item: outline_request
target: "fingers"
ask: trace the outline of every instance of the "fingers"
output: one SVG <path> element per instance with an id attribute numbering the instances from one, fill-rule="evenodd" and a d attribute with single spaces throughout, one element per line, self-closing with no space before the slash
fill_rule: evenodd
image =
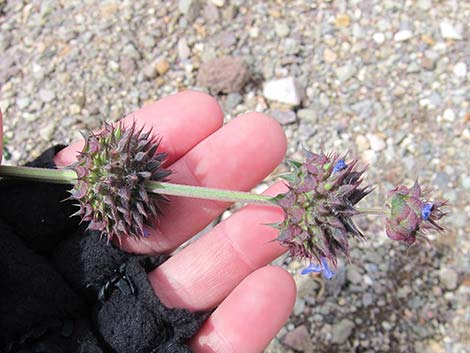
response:
<path id="1" fill-rule="evenodd" d="M 157 295 L 169 307 L 183 307 L 193 310 L 208 310 L 218 305 L 247 275 L 270 262 L 287 250 L 274 240 L 277 236 L 278 230 L 266 224 L 282 221 L 283 213 L 280 208 L 270 206 L 250 205 L 243 208 L 217 226 L 210 232 L 175 255 L 148 275 Z M 286 187 L 282 182 L 270 188 L 267 193 L 273 196 L 285 191 Z"/>
<path id="2" fill-rule="evenodd" d="M 296 293 L 295 284 L 291 276 L 284 270 L 278 267 L 267 266 L 256 271 L 248 277 L 229 295 L 204 324 L 199 332 L 190 342 L 190 347 L 197 353 L 218 353 L 222 352 L 239 353 L 261 353 L 280 329 L 286 321 L 294 305 Z"/>
<path id="3" fill-rule="evenodd" d="M 286 140 L 283 130 L 277 122 L 263 114 L 257 113 L 248 113 L 233 120 L 200 143 L 170 167 L 175 172 L 171 177 L 171 182 L 182 184 L 197 185 L 232 190 L 249 190 L 263 180 L 283 159 L 286 148 Z M 227 207 L 229 203 L 197 199 L 177 197 L 172 197 L 163 217 L 159 220 L 158 231 L 150 230 L 150 237 L 137 242 L 130 239 L 125 239 L 125 250 L 134 252 L 143 253 L 149 252 L 148 248 L 153 249 L 152 253 L 170 252 L 206 226 Z"/>
<path id="4" fill-rule="evenodd" d="M 208 95 L 197 91 L 185 91 L 166 97 L 131 114 L 123 119 L 124 124 L 131 124 L 135 120 L 138 127 L 144 126 L 148 129 L 154 127 L 155 137 L 162 139 L 159 150 L 168 153 L 168 159 L 166 164 L 170 164 L 177 160 L 194 146 L 216 130 L 223 124 L 223 112 L 215 99 Z M 57 166 L 65 166 L 75 162 L 77 152 L 82 150 L 83 146 L 83 141 L 75 143 L 59 152 L 54 159 Z"/>

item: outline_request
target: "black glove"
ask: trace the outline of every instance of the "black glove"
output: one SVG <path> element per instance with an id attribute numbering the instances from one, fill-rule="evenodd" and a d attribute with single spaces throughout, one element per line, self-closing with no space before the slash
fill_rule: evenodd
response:
<path id="1" fill-rule="evenodd" d="M 208 313 L 192 313 L 184 309 L 171 309 L 164 307 L 155 294 L 146 274 L 163 262 L 167 257 L 150 257 L 128 254 L 101 239 L 96 231 L 85 231 L 86 225 L 79 225 L 79 218 L 68 218 L 76 209 L 70 201 L 63 202 L 68 196 L 67 190 L 71 186 L 5 179 L 0 181 L 0 352 L 89 353 L 110 352 L 123 353 L 192 352 L 183 342 L 197 332 Z M 54 168 L 53 157 L 64 146 L 59 146 L 46 151 L 29 166 Z"/>

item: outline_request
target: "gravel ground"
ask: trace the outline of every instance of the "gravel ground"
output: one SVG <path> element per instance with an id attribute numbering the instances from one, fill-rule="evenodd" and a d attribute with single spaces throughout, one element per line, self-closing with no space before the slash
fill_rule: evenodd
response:
<path id="1" fill-rule="evenodd" d="M 287 264 L 299 286 L 298 300 L 289 321 L 265 352 L 470 352 L 470 273 L 469 258 L 470 170 L 468 162 L 470 155 L 470 3 L 466 1 L 403 0 L 399 1 L 312 1 L 308 0 L 276 1 L 243 0 L 117 1 L 34 1 L 0 0 L 0 106 L 3 112 L 9 157 L 6 164 L 16 164 L 32 158 L 53 143 L 67 143 L 79 137 L 78 131 L 100 126 L 103 120 L 114 120 L 162 96 L 187 88 L 198 88 L 217 94 L 229 120 L 241 112 L 255 110 L 269 113 L 283 124 L 289 140 L 288 157 L 298 157 L 303 145 L 315 150 L 351 151 L 370 165 L 366 182 L 377 184 L 377 192 L 364 203 L 374 206 L 383 202 L 383 193 L 400 181 L 411 185 L 417 176 L 422 183 L 438 188 L 437 195 L 449 199 L 451 215 L 444 221 L 448 233 L 433 240 L 433 246 L 423 244 L 409 248 L 388 242 L 378 221 L 363 217 L 359 222 L 369 236 L 367 241 L 355 245 L 350 262 L 343 264 L 334 280 L 325 282 L 319 277 L 298 276 L 301 264 L 283 257 L 275 262 Z"/>

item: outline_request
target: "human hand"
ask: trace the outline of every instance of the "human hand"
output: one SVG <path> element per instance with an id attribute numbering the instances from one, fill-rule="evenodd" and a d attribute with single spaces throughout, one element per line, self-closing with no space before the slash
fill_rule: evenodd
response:
<path id="1" fill-rule="evenodd" d="M 286 250 L 273 241 L 277 235 L 276 229 L 264 225 L 282 220 L 282 210 L 273 207 L 250 205 L 243 208 L 149 274 L 149 278 L 156 293 L 165 305 L 172 307 L 182 307 L 195 311 L 217 308 L 189 344 L 196 353 L 237 352 L 261 352 L 280 329 L 289 316 L 295 300 L 295 285 L 290 275 L 283 269 L 266 265 Z M 282 129 L 276 122 L 262 114 L 250 113 L 239 116 L 223 127 L 223 113 L 213 98 L 198 92 L 184 92 L 165 98 L 126 117 L 124 121 L 130 123 L 135 119 L 138 126 L 153 127 L 158 137 L 162 139 L 160 150 L 168 153 L 167 167 L 173 171 L 170 182 L 237 190 L 249 190 L 263 180 L 283 159 L 286 147 L 286 141 Z M 123 248 L 130 252 L 154 255 L 171 252 L 206 226 L 228 207 L 229 203 L 174 197 L 159 221 L 159 230 L 150 230 L 149 239 L 124 239 Z M 74 162 L 76 153 L 82 146 L 82 141 L 59 152 L 55 159 L 57 165 L 67 165 Z M 273 195 L 283 190 L 283 185 L 276 185 L 267 191 Z"/>

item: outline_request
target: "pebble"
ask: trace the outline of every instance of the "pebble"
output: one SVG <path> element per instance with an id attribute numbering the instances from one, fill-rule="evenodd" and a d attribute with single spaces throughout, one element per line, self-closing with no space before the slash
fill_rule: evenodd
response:
<path id="1" fill-rule="evenodd" d="M 467 73 L 467 65 L 463 62 L 459 62 L 455 64 L 453 68 L 453 73 L 456 77 L 461 78 L 465 78 Z"/>
<path id="2" fill-rule="evenodd" d="M 408 40 L 412 38 L 413 36 L 413 35 L 412 31 L 408 30 L 403 30 L 396 32 L 394 36 L 394 41 L 397 42 L 403 42 Z"/>
<path id="3" fill-rule="evenodd" d="M 354 66 L 350 64 L 346 64 L 346 65 L 338 67 L 335 71 L 337 77 L 339 81 L 343 83 L 347 81 L 355 74 L 357 70 Z"/>
<path id="4" fill-rule="evenodd" d="M 453 25 L 446 21 L 442 21 L 440 24 L 440 28 L 441 34 L 444 39 L 461 40 L 462 40 L 462 35 L 457 31 Z"/>
<path id="5" fill-rule="evenodd" d="M 56 127 L 52 124 L 50 124 L 45 127 L 39 130 L 39 134 L 44 140 L 49 141 L 50 141 L 54 134 L 55 128 Z"/>
<path id="6" fill-rule="evenodd" d="M 295 316 L 299 316 L 300 315 L 304 312 L 306 304 L 304 299 L 303 299 L 299 297 L 296 300 L 293 311 Z"/>
<path id="7" fill-rule="evenodd" d="M 308 329 L 306 325 L 300 325 L 293 330 L 289 332 L 284 336 L 283 341 L 284 344 L 298 351 L 303 352 L 313 352 L 313 345 Z"/>
<path id="8" fill-rule="evenodd" d="M 375 42 L 380 45 L 384 43 L 385 41 L 385 37 L 384 33 L 380 32 L 377 32 L 373 34 L 373 37 L 372 37 Z"/>
<path id="9" fill-rule="evenodd" d="M 386 146 L 386 143 L 382 138 L 375 134 L 367 134 L 367 137 L 369 141 L 371 149 L 376 152 L 378 152 L 384 150 Z"/>
<path id="10" fill-rule="evenodd" d="M 286 23 L 280 22 L 276 22 L 274 28 L 275 26 L 275 31 L 277 35 L 278 36 L 282 38 L 288 36 L 290 31 L 289 27 Z"/>
<path id="11" fill-rule="evenodd" d="M 299 84 L 294 77 L 287 77 L 282 79 L 267 81 L 263 86 L 263 96 L 267 99 L 287 104 L 287 105 L 296 106 L 300 105 L 301 101 L 303 97 L 303 93 L 301 89 Z"/>
<path id="12" fill-rule="evenodd" d="M 191 53 L 186 40 L 185 38 L 180 38 L 178 41 L 177 46 L 177 50 L 179 59 L 181 60 L 185 60 L 189 57 Z"/>
<path id="13" fill-rule="evenodd" d="M 239 104 L 243 101 L 243 97 L 240 93 L 236 92 L 234 93 L 232 93 L 228 94 L 225 103 L 226 109 L 229 111 L 233 110 Z"/>
<path id="14" fill-rule="evenodd" d="M 462 178 L 461 183 L 462 187 L 465 189 L 469 190 L 470 188 L 470 176 L 465 176 L 465 174 Z"/>
<path id="15" fill-rule="evenodd" d="M 198 16 L 201 8 L 201 4 L 199 0 L 179 0 L 178 5 L 180 12 L 184 15 L 188 22 L 193 22 Z"/>
<path id="16" fill-rule="evenodd" d="M 49 89 L 46 89 L 44 88 L 39 90 L 39 97 L 43 102 L 48 103 L 52 101 L 56 98 L 55 92 Z"/>
<path id="17" fill-rule="evenodd" d="M 218 7 L 223 7 L 225 4 L 225 0 L 210 0 L 212 3 L 213 4 Z"/>
<path id="18" fill-rule="evenodd" d="M 326 63 L 334 63 L 338 58 L 337 54 L 335 52 L 328 48 L 324 48 L 326 49 L 323 52 L 323 58 Z"/>
<path id="19" fill-rule="evenodd" d="M 444 110 L 443 117 L 444 120 L 450 122 L 454 122 L 455 118 L 455 114 L 453 110 L 449 108 L 448 108 Z"/>
<path id="20" fill-rule="evenodd" d="M 242 57 L 225 56 L 224 57 L 216 58 L 201 65 L 197 77 L 198 85 L 208 88 L 212 93 L 232 93 L 241 91 L 250 78 L 250 72 L 247 64 Z"/>
<path id="21" fill-rule="evenodd" d="M 156 71 L 157 71 L 159 75 L 164 75 L 170 69 L 170 65 L 167 59 L 163 58 L 160 58 L 156 63 Z"/>
<path id="22" fill-rule="evenodd" d="M 335 324 L 332 329 L 332 342 L 337 344 L 341 344 L 345 342 L 350 336 L 355 326 L 355 325 L 351 320 L 347 319 L 344 319 L 340 321 L 341 322 Z"/>
<path id="23" fill-rule="evenodd" d="M 318 117 L 316 111 L 312 109 L 301 109 L 297 111 L 297 115 L 299 119 L 312 123 L 316 123 L 318 121 Z"/>
<path id="24" fill-rule="evenodd" d="M 16 100 L 16 104 L 19 109 L 22 110 L 26 108 L 30 105 L 31 101 L 32 100 L 28 97 L 21 97 Z"/>
<path id="25" fill-rule="evenodd" d="M 281 125 L 285 125 L 290 124 L 296 122 L 296 115 L 294 111 L 290 110 L 285 110 L 271 109 L 266 113 L 278 121 Z"/>
<path id="26" fill-rule="evenodd" d="M 439 277 L 440 281 L 447 290 L 454 290 L 457 288 L 458 284 L 458 273 L 454 270 L 450 268 L 442 268 L 439 273 Z"/>

